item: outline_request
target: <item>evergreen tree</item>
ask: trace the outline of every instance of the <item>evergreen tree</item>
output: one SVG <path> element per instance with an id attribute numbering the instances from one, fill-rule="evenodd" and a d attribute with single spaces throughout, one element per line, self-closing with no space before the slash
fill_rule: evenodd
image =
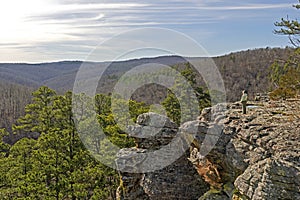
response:
<path id="1" fill-rule="evenodd" d="M 7 195 L 13 197 L 13 199 L 19 198 L 26 199 L 32 199 L 36 193 L 38 188 L 37 188 L 35 183 L 32 178 L 32 174 L 33 165 L 32 156 L 36 142 L 34 139 L 23 138 L 13 145 L 10 150 L 9 156 L 7 160 L 9 164 L 8 166 L 9 168 L 7 172 L 7 176 L 8 185 L 7 185 L 10 189 Z"/>
<path id="2" fill-rule="evenodd" d="M 33 92 L 33 103 L 29 104 L 25 107 L 25 116 L 19 118 L 17 122 L 17 125 L 13 126 L 13 131 L 16 133 L 20 131 L 25 132 L 35 132 L 40 133 L 47 132 L 53 125 L 53 120 L 52 105 L 56 94 L 55 91 L 45 86 L 40 87 L 37 91 Z"/>
<path id="3" fill-rule="evenodd" d="M 0 129 L 0 172 L 0 199 L 10 199 L 10 194 L 13 193 L 7 172 L 9 171 L 11 163 L 11 159 L 8 158 L 9 151 L 11 146 L 3 142 L 3 137 L 8 135 L 9 133 L 4 129 Z"/>
<path id="4" fill-rule="evenodd" d="M 273 64 L 270 68 L 270 79 L 273 84 L 273 90 L 270 95 L 272 99 L 287 98 L 294 97 L 300 93 L 300 47 L 299 49 L 300 41 L 299 37 L 300 35 L 300 25 L 297 19 L 295 20 L 286 19 L 282 18 L 280 22 L 276 22 L 275 25 L 281 29 L 275 30 L 275 34 L 288 35 L 290 41 L 293 45 L 297 47 L 293 53 L 290 56 L 288 60 L 281 62 L 277 61 L 273 63 Z M 292 6 L 296 8 L 296 9 L 300 9 L 300 4 L 297 4 Z"/>
<path id="5" fill-rule="evenodd" d="M 7 129 L 0 129 L 0 158 L 3 158 L 7 156 L 10 148 L 10 145 L 4 142 L 3 143 L 3 139 L 4 137 L 9 135 L 9 133 L 5 130 Z"/>
<path id="6" fill-rule="evenodd" d="M 162 103 L 165 109 L 167 114 L 174 122 L 178 124 L 183 123 L 187 121 L 194 120 L 200 114 L 199 111 L 206 107 L 210 105 L 210 97 L 208 93 L 204 91 L 201 87 L 198 86 L 196 78 L 196 74 L 190 64 L 186 62 L 186 68 L 181 71 L 180 75 L 176 78 L 174 87 L 168 90 L 168 94 L 166 98 Z M 182 76 L 185 79 L 190 86 L 189 86 L 182 80 Z M 192 98 L 193 94 L 194 94 L 196 98 Z M 197 109 L 193 109 L 196 105 Z M 182 111 L 186 111 L 183 114 Z"/>
<path id="7" fill-rule="evenodd" d="M 274 31 L 277 34 L 283 35 L 287 35 L 288 36 L 290 41 L 294 46 L 299 47 L 300 43 L 300 38 L 299 40 L 300 32 L 300 24 L 297 19 L 292 20 L 287 17 L 287 19 L 282 18 L 281 21 L 275 23 L 275 26 L 279 27 L 279 29 Z M 296 4 L 292 6 L 297 9 L 300 9 L 300 4 L 298 4 Z M 299 1 L 299 3 L 300 3 L 300 0 Z"/>

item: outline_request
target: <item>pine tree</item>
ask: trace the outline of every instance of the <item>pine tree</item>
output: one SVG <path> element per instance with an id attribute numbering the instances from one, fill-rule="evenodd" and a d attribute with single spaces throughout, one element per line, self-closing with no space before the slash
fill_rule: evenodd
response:
<path id="1" fill-rule="evenodd" d="M 18 125 L 13 126 L 13 131 L 16 133 L 21 132 L 25 132 L 29 133 L 32 132 L 36 132 L 40 134 L 44 132 L 47 132 L 53 125 L 53 120 L 52 105 L 56 94 L 55 91 L 45 86 L 40 87 L 37 91 L 33 92 L 33 103 L 29 104 L 25 107 L 25 116 L 22 117 L 18 119 L 17 124 Z"/>
<path id="2" fill-rule="evenodd" d="M 186 122 L 186 121 L 195 120 L 200 113 L 199 111 L 204 108 L 210 105 L 210 97 L 208 93 L 203 90 L 203 88 L 199 87 L 196 80 L 196 74 L 189 63 L 186 63 L 186 68 L 181 71 L 180 75 L 176 78 L 174 86 L 168 92 L 166 99 L 162 103 L 165 109 L 167 114 L 174 122 L 178 124 Z M 184 81 L 182 80 L 184 76 Z"/>
<path id="3" fill-rule="evenodd" d="M 0 199 L 115 199 L 115 192 L 119 184 L 118 173 L 114 170 L 97 161 L 86 149 L 81 141 L 90 140 L 92 145 L 94 137 L 100 136 L 96 128 L 94 134 L 85 136 L 79 136 L 76 123 L 82 123 L 86 125 L 86 129 L 93 132 L 91 124 L 86 121 L 90 119 L 89 113 L 83 110 L 82 111 L 85 115 L 81 118 L 75 118 L 71 108 L 76 104 L 76 109 L 82 109 L 85 101 L 90 106 L 96 106 L 96 123 L 99 121 L 104 131 L 107 136 L 107 140 L 99 139 L 100 153 L 107 153 L 105 148 L 106 142 L 112 142 L 121 147 L 128 147 L 133 145 L 133 142 L 127 138 L 123 131 L 118 126 L 111 111 L 110 97 L 103 95 L 97 95 L 98 100 L 96 105 L 90 105 L 91 98 L 84 95 L 73 95 L 70 91 L 62 95 L 56 95 L 55 91 L 43 86 L 33 93 L 33 99 L 32 103 L 26 106 L 26 114 L 18 120 L 18 124 L 14 126 L 15 133 L 37 132 L 41 134 L 37 140 L 25 138 L 21 139 L 11 147 L 4 143 L 0 143 L 0 163 L 1 167 L 0 172 Z M 133 120 L 142 112 L 145 112 L 144 104 L 130 101 L 130 115 Z M 1 129 L 0 132 L 1 137 L 8 134 L 6 131 Z M 72 101 L 73 98 L 79 98 L 81 101 Z"/>
<path id="4" fill-rule="evenodd" d="M 296 48 L 294 52 L 290 56 L 286 61 L 280 62 L 277 61 L 273 63 L 270 68 L 270 80 L 273 85 L 272 91 L 269 96 L 273 99 L 278 99 L 282 98 L 284 99 L 294 97 L 300 94 L 300 47 L 299 49 L 300 41 L 299 37 L 300 35 L 300 25 L 297 19 L 293 20 L 287 19 L 282 18 L 280 22 L 276 22 L 275 25 L 281 29 L 275 30 L 275 34 L 286 35 L 289 37 L 290 41 Z M 297 9 L 300 9 L 300 3 L 292 6 Z"/>
<path id="5" fill-rule="evenodd" d="M 6 195 L 13 197 L 13 199 L 21 198 L 26 199 L 33 198 L 36 193 L 37 188 L 32 177 L 33 172 L 32 171 L 34 163 L 32 159 L 32 156 L 36 142 L 34 139 L 23 138 L 13 145 L 10 150 L 8 159 L 7 160 L 9 164 L 9 169 L 6 176 L 8 181 L 9 193 Z"/>
<path id="6" fill-rule="evenodd" d="M 297 19 L 292 20 L 287 17 L 287 19 L 282 18 L 281 21 L 275 23 L 275 26 L 279 27 L 280 29 L 273 31 L 276 33 L 274 34 L 286 35 L 288 36 L 290 41 L 294 46 L 299 47 L 300 43 L 300 38 L 299 40 L 300 32 L 300 24 Z M 296 4 L 292 6 L 297 9 L 300 9 L 300 4 L 299 4 Z M 300 3 L 300 0 L 299 1 L 299 3 Z"/>
<path id="7" fill-rule="evenodd" d="M 10 194 L 14 193 L 13 192 L 11 189 L 11 185 L 9 179 L 9 177 L 7 173 L 9 171 L 11 163 L 11 159 L 8 158 L 9 151 L 11 146 L 3 142 L 3 137 L 9 135 L 9 133 L 4 129 L 0 129 L 0 172 L 0 199 L 10 199 Z"/>

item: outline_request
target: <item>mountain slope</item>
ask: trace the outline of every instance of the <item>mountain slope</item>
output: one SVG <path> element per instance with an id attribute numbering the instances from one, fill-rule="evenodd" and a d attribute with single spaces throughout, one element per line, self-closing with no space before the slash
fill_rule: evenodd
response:
<path id="1" fill-rule="evenodd" d="M 5 82 L 0 81 L 0 92 L 1 96 L 0 101 L 0 129 L 3 128 L 7 128 L 10 132 L 11 130 L 11 125 L 16 122 L 16 121 L 20 116 L 24 114 L 24 109 L 26 105 L 30 103 L 31 98 L 31 94 L 33 90 L 32 88 L 24 86 L 17 84 L 13 84 Z"/>
<path id="2" fill-rule="evenodd" d="M 282 60 L 287 59 L 292 50 L 288 48 L 284 49 L 275 48 L 275 49 L 265 48 L 267 49 L 258 49 L 239 52 L 213 58 L 223 77 L 227 92 L 228 101 L 235 101 L 240 94 L 241 90 L 245 89 L 249 90 L 250 96 L 255 93 L 260 92 L 264 92 L 268 90 L 270 86 L 268 79 L 268 67 L 276 60 Z M 46 85 L 56 90 L 61 91 L 72 90 L 76 74 L 82 62 L 78 61 L 66 61 L 62 62 L 37 64 L 0 64 L 0 79 L 4 82 L 18 83 L 23 85 L 37 87 L 42 85 Z M 124 61 L 113 62 L 109 64 L 108 62 L 94 63 L 88 63 L 102 68 L 109 65 L 102 80 L 100 82 L 101 92 L 111 92 L 114 85 L 122 74 L 136 66 L 137 66 L 149 63 L 157 63 L 171 66 L 175 65 L 179 65 L 186 62 L 183 58 L 176 56 L 161 56 L 163 57 L 151 58 L 146 58 Z"/>

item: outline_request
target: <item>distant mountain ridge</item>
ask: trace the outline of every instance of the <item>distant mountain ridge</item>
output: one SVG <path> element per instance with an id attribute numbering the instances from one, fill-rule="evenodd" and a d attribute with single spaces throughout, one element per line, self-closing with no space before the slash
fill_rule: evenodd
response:
<path id="1" fill-rule="evenodd" d="M 73 88 L 73 86 L 76 74 L 81 65 L 82 65 L 83 61 L 60 61 L 62 62 L 44 63 L 37 64 L 15 63 L 0 63 L 0 80 L 23 85 L 34 87 L 38 87 L 44 85 L 48 86 L 56 90 L 69 90 Z M 106 75 L 115 76 L 119 75 L 121 72 L 125 72 L 131 68 L 140 65 L 148 63 L 158 63 L 166 65 L 174 65 L 180 63 L 186 62 L 182 57 L 176 56 L 160 56 L 162 57 L 136 59 L 125 61 L 103 62 L 83 62 L 89 64 L 96 65 L 103 68 L 109 66 L 106 72 Z"/>
<path id="2" fill-rule="evenodd" d="M 268 79 L 268 67 L 277 59 L 286 59 L 292 51 L 291 47 L 283 49 L 279 48 L 267 48 L 265 49 L 257 49 L 233 53 L 226 55 L 213 58 L 222 75 L 227 91 L 227 96 L 229 101 L 236 101 L 241 89 L 248 89 L 252 95 L 257 92 L 266 92 L 270 87 Z M 0 81 L 18 84 L 35 88 L 45 85 L 62 92 L 68 90 L 72 90 L 77 71 L 83 62 L 81 61 L 64 61 L 60 62 L 35 64 L 18 64 L 0 63 Z M 183 58 L 178 56 L 160 56 L 162 57 L 134 59 L 126 61 L 106 62 L 99 62 L 95 63 L 91 62 L 88 64 L 96 65 L 99 67 L 105 67 L 110 64 L 102 80 L 99 84 L 103 92 L 109 92 L 112 86 L 122 74 L 136 66 L 149 63 L 157 63 L 171 66 L 175 65 L 179 65 L 187 61 Z"/>

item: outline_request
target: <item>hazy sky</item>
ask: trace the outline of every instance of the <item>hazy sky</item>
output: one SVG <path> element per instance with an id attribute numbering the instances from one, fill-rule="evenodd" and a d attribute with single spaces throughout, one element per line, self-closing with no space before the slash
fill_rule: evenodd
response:
<path id="1" fill-rule="evenodd" d="M 224 54 L 235 51 L 263 47 L 284 47 L 289 44 L 288 39 L 283 36 L 274 35 L 272 31 L 275 29 L 273 23 L 288 15 L 293 19 L 298 17 L 299 13 L 292 6 L 297 0 L 245 0 L 239 1 L 231 0 L 138 0 L 27 0 L 0 0 L 0 62 L 40 62 L 64 60 L 84 60 L 93 49 L 102 42 L 123 32 L 138 28 L 155 27 L 173 30 L 184 34 L 199 43 L 211 56 Z M 141 31 L 139 37 L 132 37 L 119 44 L 120 48 L 130 50 L 130 43 L 143 43 L 143 37 L 149 37 L 146 35 L 155 35 L 155 39 L 160 40 L 159 31 L 154 34 L 145 34 Z M 109 52 L 113 50 L 107 46 L 97 46 L 108 53 L 101 56 L 98 60 L 110 60 Z M 152 56 L 141 53 L 133 56 Z"/>

